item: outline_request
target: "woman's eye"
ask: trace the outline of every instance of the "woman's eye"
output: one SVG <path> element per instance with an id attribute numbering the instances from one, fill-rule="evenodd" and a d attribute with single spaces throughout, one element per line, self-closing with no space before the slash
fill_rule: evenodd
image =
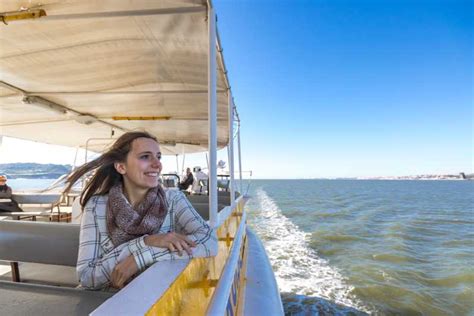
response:
<path id="1" fill-rule="evenodd" d="M 149 159 L 150 155 L 147 154 L 145 155 L 140 156 L 140 159 L 147 160 L 145 159 Z"/>
<path id="2" fill-rule="evenodd" d="M 157 158 L 159 160 L 161 160 L 161 155 L 158 155 Z"/>

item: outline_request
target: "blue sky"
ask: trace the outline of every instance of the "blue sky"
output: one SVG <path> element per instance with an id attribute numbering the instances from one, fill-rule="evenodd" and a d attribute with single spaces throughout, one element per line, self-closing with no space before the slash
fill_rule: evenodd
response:
<path id="1" fill-rule="evenodd" d="M 214 2 L 218 16 L 218 26 L 234 95 L 243 123 L 243 136 L 244 168 L 253 169 L 257 178 L 294 177 L 346 177 L 473 172 L 473 2 L 463 1 L 219 1 Z"/>
<path id="2" fill-rule="evenodd" d="M 293 178 L 382 176 L 473 172 L 473 60 L 473 1 L 361 1 L 298 1 L 260 1 L 214 0 L 225 58 L 234 95 L 242 121 L 243 170 L 252 170 L 255 178 Z M 6 138 L 0 153 L 0 162 L 10 162 L 5 153 L 15 152 L 17 157 L 31 157 L 30 152 L 44 152 L 38 145 L 20 146 Z M 74 156 L 71 151 L 56 146 L 46 152 L 56 152 L 54 158 L 37 157 L 37 162 L 72 163 Z M 204 161 L 197 162 L 187 158 L 187 163 L 205 165 Z M 174 157 L 164 163 L 175 167 Z M 224 153 L 219 154 L 219 159 L 227 160 Z"/>

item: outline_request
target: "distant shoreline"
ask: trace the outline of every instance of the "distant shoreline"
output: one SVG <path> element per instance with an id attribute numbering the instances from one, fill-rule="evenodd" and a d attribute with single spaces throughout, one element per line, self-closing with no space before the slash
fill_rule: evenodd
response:
<path id="1" fill-rule="evenodd" d="M 451 178 L 435 178 L 437 179 L 429 178 L 418 178 L 414 179 L 400 178 L 278 178 L 280 179 L 274 178 L 254 178 L 252 179 L 242 179 L 245 180 L 279 180 L 283 181 L 288 180 L 309 180 L 307 181 L 316 180 L 336 180 L 359 181 L 468 181 L 474 179 Z"/>
<path id="2" fill-rule="evenodd" d="M 65 174 L 71 172 L 71 166 L 69 165 L 50 164 L 28 163 L 7 163 L 3 164 L 0 164 L 0 174 L 6 175 L 10 179 L 56 179 Z"/>
<path id="3" fill-rule="evenodd" d="M 58 178 L 63 175 L 63 173 L 59 174 L 60 173 L 56 174 L 44 174 L 38 175 L 34 174 L 22 175 L 8 175 L 8 179 L 11 180 L 54 180 Z"/>
<path id="4" fill-rule="evenodd" d="M 7 164 L 0 164 L 0 174 L 6 174 L 9 179 L 56 179 L 72 170 L 70 165 L 47 164 L 29 163 L 9 163 Z M 410 180 L 411 181 L 445 181 L 449 180 L 453 181 L 464 180 L 474 180 L 474 173 L 468 174 L 461 172 L 458 174 L 426 174 L 406 176 L 385 176 L 363 177 L 326 177 L 318 178 L 318 177 L 273 179 L 255 178 L 245 178 L 242 180 L 324 180 L 379 180 L 402 181 Z M 238 180 L 238 176 L 234 177 Z"/>

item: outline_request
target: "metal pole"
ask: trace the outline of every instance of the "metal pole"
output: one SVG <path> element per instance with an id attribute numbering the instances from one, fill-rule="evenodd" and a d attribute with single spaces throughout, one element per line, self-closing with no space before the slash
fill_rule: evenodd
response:
<path id="1" fill-rule="evenodd" d="M 73 166 L 71 167 L 71 171 L 73 171 L 77 164 L 77 161 L 80 147 L 78 146 L 77 145 L 74 159 Z"/>
<path id="2" fill-rule="evenodd" d="M 239 121 L 238 138 L 238 152 L 239 168 L 240 186 L 240 193 L 243 194 L 243 189 L 242 172 L 242 168 L 241 153 L 241 149 L 240 132 L 240 123 Z"/>
<path id="3" fill-rule="evenodd" d="M 177 166 L 176 172 L 179 173 L 179 163 L 178 154 L 174 155 L 176 156 L 176 168 Z"/>
<path id="4" fill-rule="evenodd" d="M 233 138 L 233 110 L 234 106 L 232 96 L 230 89 L 229 90 L 228 98 L 229 110 L 229 141 L 228 152 L 229 170 L 230 180 L 229 178 L 230 183 L 229 183 L 231 207 L 233 208 L 235 204 L 235 200 L 234 179 L 234 161 Z"/>
<path id="5" fill-rule="evenodd" d="M 184 147 L 183 145 L 182 163 L 181 174 L 184 174 L 185 158 L 186 157 L 184 151 Z"/>
<path id="6" fill-rule="evenodd" d="M 210 226 L 215 227 L 218 222 L 217 203 L 217 105 L 216 82 L 216 18 L 214 9 L 208 4 L 208 33 L 209 37 L 208 48 L 208 108 L 209 132 L 208 146 L 209 154 L 209 198 L 210 220 Z"/>

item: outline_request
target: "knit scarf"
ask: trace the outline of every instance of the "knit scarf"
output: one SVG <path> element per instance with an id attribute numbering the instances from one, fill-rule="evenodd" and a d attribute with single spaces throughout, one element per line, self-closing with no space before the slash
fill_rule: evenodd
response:
<path id="1" fill-rule="evenodd" d="M 147 193 L 143 201 L 134 209 L 123 194 L 122 183 L 118 183 L 109 190 L 109 195 L 106 212 L 106 220 L 108 232 L 113 244 L 117 246 L 146 234 L 151 234 L 155 231 L 158 231 L 161 227 L 167 214 L 167 207 L 165 193 L 161 185 L 151 189 Z"/>

